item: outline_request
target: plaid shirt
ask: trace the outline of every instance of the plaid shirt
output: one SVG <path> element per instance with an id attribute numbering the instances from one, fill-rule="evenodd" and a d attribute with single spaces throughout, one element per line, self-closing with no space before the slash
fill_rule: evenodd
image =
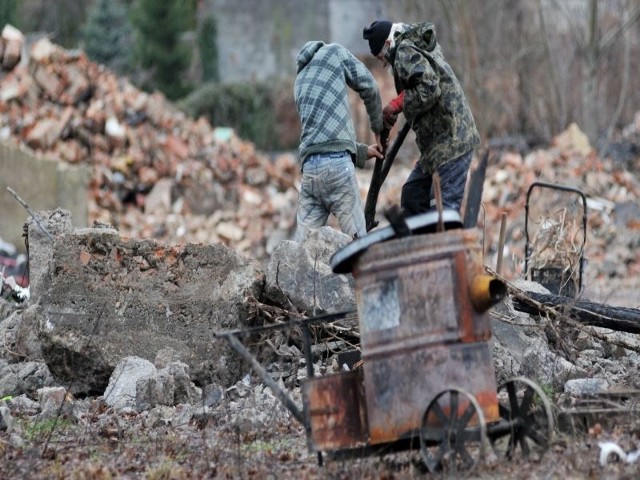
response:
<path id="1" fill-rule="evenodd" d="M 294 87 L 294 97 L 302 126 L 299 153 L 301 163 L 308 156 L 315 153 L 337 152 L 346 150 L 360 158 L 363 152 L 366 158 L 366 145 L 356 143 L 355 130 L 351 116 L 347 86 L 356 91 L 364 102 L 369 117 L 371 128 L 374 133 L 380 133 L 383 127 L 382 104 L 377 84 L 369 69 L 344 47 L 340 45 L 315 41 L 306 43 L 297 58 L 297 68 L 298 72 Z"/>

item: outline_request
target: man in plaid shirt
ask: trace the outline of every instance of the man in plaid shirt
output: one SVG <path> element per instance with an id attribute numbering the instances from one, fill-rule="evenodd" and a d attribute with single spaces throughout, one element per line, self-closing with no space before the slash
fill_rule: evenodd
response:
<path id="1" fill-rule="evenodd" d="M 330 213 L 335 215 L 343 232 L 354 238 L 366 235 L 366 226 L 354 166 L 363 167 L 366 160 L 373 157 L 383 158 L 380 134 L 384 128 L 380 93 L 376 82 L 368 68 L 344 47 L 338 44 L 313 41 L 307 43 L 297 56 L 297 75 L 294 87 L 294 97 L 301 124 L 299 155 L 302 167 L 301 189 L 298 203 L 296 241 L 302 242 L 310 230 L 325 226 Z M 356 142 L 355 128 L 351 117 L 347 86 L 357 92 L 364 102 L 372 130 L 375 134 L 376 144 L 367 145 Z"/>

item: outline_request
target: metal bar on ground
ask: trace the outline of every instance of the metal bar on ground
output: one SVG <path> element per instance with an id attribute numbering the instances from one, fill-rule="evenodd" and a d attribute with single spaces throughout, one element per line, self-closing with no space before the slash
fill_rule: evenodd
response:
<path id="1" fill-rule="evenodd" d="M 357 318 L 357 311 L 355 310 L 324 315 L 308 318 L 295 319 L 285 323 L 246 328 L 247 329 L 238 329 L 214 332 L 214 337 L 225 337 L 231 335 L 248 335 L 265 331 L 276 330 L 298 326 L 320 323 L 329 323 L 346 319 L 352 317 Z"/>
<path id="2" fill-rule="evenodd" d="M 253 356 L 239 340 L 232 334 L 225 335 L 233 348 L 249 363 L 256 373 L 262 380 L 273 392 L 283 404 L 300 423 L 300 424 L 305 425 L 304 417 L 301 411 L 289 396 L 277 383 L 257 360 Z"/>

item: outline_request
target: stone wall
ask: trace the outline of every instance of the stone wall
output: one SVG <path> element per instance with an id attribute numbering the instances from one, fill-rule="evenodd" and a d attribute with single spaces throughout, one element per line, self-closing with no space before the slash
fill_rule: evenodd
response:
<path id="1" fill-rule="evenodd" d="M 271 77 L 293 75 L 295 71 L 295 57 L 306 41 L 315 40 L 341 43 L 357 55 L 368 55 L 367 43 L 362 39 L 362 27 L 384 15 L 383 0 L 207 0 L 206 15 L 212 15 L 217 22 L 217 43 L 219 51 L 219 63 L 220 81 L 225 82 L 254 80 L 262 81 Z"/>
<path id="2" fill-rule="evenodd" d="M 0 237 L 5 241 L 13 244 L 24 252 L 23 226 L 31 215 L 25 209 L 6 188 L 10 186 L 32 211 L 51 210 L 62 208 L 71 212 L 74 225 L 81 227 L 87 226 L 88 219 L 87 208 L 87 191 L 90 172 L 86 166 L 77 166 L 37 157 L 27 151 L 0 143 Z"/>

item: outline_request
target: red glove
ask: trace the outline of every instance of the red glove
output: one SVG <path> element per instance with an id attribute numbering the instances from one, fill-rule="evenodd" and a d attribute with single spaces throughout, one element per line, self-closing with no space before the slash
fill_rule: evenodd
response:
<path id="1" fill-rule="evenodd" d="M 403 111 L 404 91 L 402 91 L 397 97 L 389 102 L 388 107 L 389 107 L 397 114 L 401 113 Z"/>
<path id="2" fill-rule="evenodd" d="M 396 123 L 398 114 L 402 112 L 403 108 L 404 90 L 396 98 L 392 100 L 384 107 L 383 111 L 384 127 L 390 131 Z"/>

